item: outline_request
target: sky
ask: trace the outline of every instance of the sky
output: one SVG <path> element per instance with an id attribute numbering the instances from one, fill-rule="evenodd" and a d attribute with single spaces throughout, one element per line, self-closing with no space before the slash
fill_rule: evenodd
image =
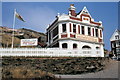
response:
<path id="1" fill-rule="evenodd" d="M 86 6 L 93 19 L 98 22 L 98 21 L 102 21 L 103 22 L 104 30 L 104 36 L 105 48 L 109 50 L 110 50 L 110 38 L 115 30 L 117 27 L 118 29 L 118 3 L 116 2 L 3 2 L 2 5 L 2 25 L 7 27 L 12 28 L 13 23 L 14 9 L 18 10 L 17 11 L 23 18 L 26 22 L 23 22 L 19 20 L 16 18 L 15 27 L 17 29 L 22 28 L 26 28 L 31 29 L 36 31 L 45 33 L 46 31 L 47 26 L 53 22 L 58 13 L 63 14 L 63 13 L 68 14 L 68 9 L 70 6 L 70 4 L 74 4 L 76 8 L 76 11 L 77 13 L 82 10 L 84 6 Z"/>

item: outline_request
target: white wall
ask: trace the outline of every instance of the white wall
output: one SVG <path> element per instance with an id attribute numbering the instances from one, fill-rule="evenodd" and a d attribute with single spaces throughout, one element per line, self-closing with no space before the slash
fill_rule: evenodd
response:
<path id="1" fill-rule="evenodd" d="M 73 44 L 76 43 L 77 44 L 77 48 L 81 53 L 82 51 L 82 47 L 86 45 L 91 47 L 92 54 L 95 55 L 97 50 L 96 51 L 96 47 L 100 47 L 99 51 L 100 50 L 101 51 L 100 54 L 103 58 L 104 56 L 104 52 L 103 45 L 102 44 L 98 44 L 85 42 L 78 41 L 72 40 L 61 40 L 59 41 L 60 49 L 62 49 L 62 45 L 63 43 L 67 43 L 68 44 L 68 48 L 66 49 L 70 50 L 68 49 L 73 49 Z"/>

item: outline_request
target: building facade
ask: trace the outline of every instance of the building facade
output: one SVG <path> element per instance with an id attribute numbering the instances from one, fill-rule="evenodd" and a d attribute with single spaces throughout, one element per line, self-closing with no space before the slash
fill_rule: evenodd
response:
<path id="1" fill-rule="evenodd" d="M 74 49 L 74 50 L 76 49 L 80 51 L 84 50 L 88 50 L 93 52 L 91 53 L 97 54 L 97 51 L 99 51 L 100 56 L 103 57 L 104 57 L 103 40 L 103 28 L 102 23 L 101 21 L 97 22 L 94 21 L 94 20 L 88 11 L 86 7 L 82 8 L 84 9 L 82 10 L 78 13 L 75 12 L 76 8 L 75 9 L 74 4 L 71 4 L 69 10 L 68 14 L 64 14 L 60 15 L 58 12 L 58 15 L 55 20 L 52 24 L 48 26 L 47 31 L 47 41 L 48 47 L 57 47 L 61 49 L 71 49 L 69 50 Z"/>
<path id="2" fill-rule="evenodd" d="M 113 34 L 110 39 L 111 45 L 111 50 L 114 56 L 118 58 L 116 59 L 120 59 L 120 30 L 116 29 L 114 33 Z"/>

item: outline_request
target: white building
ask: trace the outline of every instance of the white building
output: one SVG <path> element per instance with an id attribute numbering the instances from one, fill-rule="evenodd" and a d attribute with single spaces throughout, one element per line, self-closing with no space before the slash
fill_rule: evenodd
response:
<path id="1" fill-rule="evenodd" d="M 86 7 L 82 8 L 84 9 L 78 13 L 75 13 L 76 7 L 75 9 L 74 4 L 71 4 L 69 9 L 69 13 L 68 14 L 64 14 L 60 15 L 58 12 L 58 16 L 57 16 L 55 21 L 50 25 L 48 26 L 47 31 L 47 41 L 48 47 L 56 47 L 70 50 L 72 49 L 76 49 L 80 51 L 84 50 L 88 50 L 92 52 L 92 54 L 98 54 L 102 57 L 104 57 L 103 40 L 103 28 L 102 23 L 101 21 L 97 22 L 94 21 L 94 20 L 88 11 Z"/>
<path id="2" fill-rule="evenodd" d="M 114 55 L 115 57 L 116 55 L 117 59 L 120 59 L 120 30 L 116 29 L 114 33 L 113 34 L 110 39 L 111 43 L 111 50 Z"/>

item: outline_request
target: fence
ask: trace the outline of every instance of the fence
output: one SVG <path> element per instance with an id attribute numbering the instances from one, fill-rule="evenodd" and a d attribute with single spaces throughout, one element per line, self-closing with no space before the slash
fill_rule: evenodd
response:
<path id="1" fill-rule="evenodd" d="M 0 48 L 0 56 L 41 56 L 46 57 L 44 56 L 57 57 L 71 57 L 69 56 L 74 57 L 101 57 L 101 52 L 97 50 L 96 51 L 94 50 L 95 51 L 89 50 L 77 50 L 79 49 L 71 50 L 66 49 L 52 48 L 12 48 L 14 49 L 10 48 Z"/>

